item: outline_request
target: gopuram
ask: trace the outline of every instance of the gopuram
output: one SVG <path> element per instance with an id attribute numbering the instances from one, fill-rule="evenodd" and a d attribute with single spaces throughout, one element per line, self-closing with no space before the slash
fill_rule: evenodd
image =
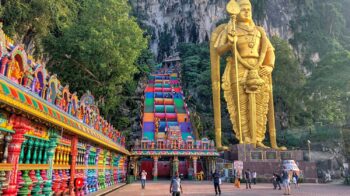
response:
<path id="1" fill-rule="evenodd" d="M 273 97 L 272 72 L 275 65 L 275 57 L 274 48 L 268 38 L 264 29 L 256 25 L 252 18 L 252 7 L 249 0 L 231 0 L 227 5 L 226 9 L 230 17 L 230 21 L 217 27 L 212 33 L 210 43 L 211 73 L 213 97 L 216 144 L 218 151 L 231 150 L 225 153 L 226 158 L 237 161 L 242 161 L 245 169 L 256 170 L 261 176 L 259 177 L 270 176 L 275 171 L 281 168 L 282 160 L 294 160 L 299 164 L 299 168 L 304 171 L 304 176 L 312 180 L 317 179 L 315 171 L 316 166 L 314 163 L 304 162 L 302 151 L 289 151 L 284 147 L 278 147 L 276 137 L 275 119 Z M 220 93 L 222 87 L 224 97 L 233 127 L 234 134 L 240 144 L 232 146 L 229 148 L 221 144 L 221 108 L 220 104 L 221 100 Z M 226 60 L 226 67 L 222 76 L 220 76 L 220 57 L 227 53 L 229 53 L 229 57 Z M 269 129 L 269 140 L 272 148 L 265 145 L 264 142 L 267 124 Z"/>
<path id="2" fill-rule="evenodd" d="M 148 83 L 145 89 L 142 99 L 143 104 L 141 109 L 142 119 L 142 139 L 136 141 L 134 147 L 131 152 L 132 154 L 132 171 L 135 177 L 139 175 L 140 171 L 144 170 L 148 173 L 147 178 L 157 180 L 158 178 L 169 179 L 175 172 L 179 172 L 185 179 L 202 179 L 201 175 L 211 173 L 215 168 L 215 160 L 219 155 L 215 147 L 214 141 L 204 138 L 196 138 L 194 132 L 190 119 L 190 112 L 185 101 L 179 77 L 180 65 L 180 59 L 176 54 L 165 59 L 148 78 Z"/>
<path id="3" fill-rule="evenodd" d="M 71 93 L 68 85 L 64 86 L 55 74 L 50 74 L 42 63 L 35 60 L 25 52 L 22 45 L 16 45 L 2 30 L 2 23 L 0 23 L 0 161 L 0 195 L 8 196 L 23 195 L 85 195 L 105 189 L 110 186 L 124 183 L 126 179 L 127 157 L 130 153 L 125 147 L 125 137 L 101 116 L 98 108 L 95 103 L 93 95 L 88 92 L 79 98 L 76 93 Z"/>

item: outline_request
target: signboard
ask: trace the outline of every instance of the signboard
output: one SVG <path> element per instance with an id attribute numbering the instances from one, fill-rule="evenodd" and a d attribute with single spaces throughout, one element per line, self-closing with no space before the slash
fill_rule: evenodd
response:
<path id="1" fill-rule="evenodd" d="M 242 171 L 243 169 L 243 161 L 234 161 L 234 169 L 237 171 Z"/>
<path id="2" fill-rule="evenodd" d="M 233 164 L 231 163 L 225 163 L 224 166 L 225 169 L 232 169 Z"/>
<path id="3" fill-rule="evenodd" d="M 260 151 L 256 151 L 254 152 L 255 151 L 251 152 L 251 159 L 254 160 L 262 160 L 263 159 L 262 154 L 262 152 Z"/>
<path id="4" fill-rule="evenodd" d="M 272 160 L 273 159 L 277 159 L 277 152 L 273 151 L 269 151 L 271 152 L 267 151 L 266 154 L 266 159 Z"/>
<path id="5" fill-rule="evenodd" d="M 291 152 L 280 152 L 281 159 L 284 160 L 288 160 L 292 159 L 292 157 Z"/>

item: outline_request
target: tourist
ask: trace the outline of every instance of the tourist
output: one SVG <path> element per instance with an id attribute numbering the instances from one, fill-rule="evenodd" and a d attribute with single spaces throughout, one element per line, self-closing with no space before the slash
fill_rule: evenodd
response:
<path id="1" fill-rule="evenodd" d="M 179 174 L 180 173 L 176 172 L 174 177 L 172 178 L 170 186 L 170 192 L 172 195 L 173 196 L 180 196 L 180 193 L 184 193 L 183 192 L 181 184 L 181 180 L 179 176 Z"/>
<path id="2" fill-rule="evenodd" d="M 144 170 L 142 170 L 141 175 L 141 185 L 143 190 L 145 187 L 146 180 L 147 174 L 148 173 Z"/>
<path id="3" fill-rule="evenodd" d="M 256 184 L 256 179 L 257 175 L 256 171 L 253 171 L 252 173 L 252 177 L 254 185 Z"/>
<path id="4" fill-rule="evenodd" d="M 246 185 L 246 189 L 248 189 L 248 186 L 250 190 L 251 188 L 251 176 L 252 176 L 250 171 L 248 168 L 245 172 L 245 177 Z"/>
<path id="5" fill-rule="evenodd" d="M 221 183 L 219 182 L 221 181 L 219 172 L 216 170 L 215 171 L 212 175 L 214 186 L 215 192 L 217 196 L 218 194 L 221 195 L 221 191 L 220 186 Z"/>
<path id="6" fill-rule="evenodd" d="M 280 191 L 281 189 L 281 184 L 280 186 L 281 179 L 280 175 L 279 175 L 275 173 L 273 175 L 273 182 L 274 190 L 276 190 L 278 185 L 279 189 Z"/>
<path id="7" fill-rule="evenodd" d="M 296 172 L 294 170 L 293 173 L 292 177 L 293 183 L 295 186 L 296 189 L 298 186 L 298 176 Z"/>
<path id="8" fill-rule="evenodd" d="M 284 195 L 290 195 L 290 178 L 288 170 L 287 171 L 286 167 L 282 167 L 284 168 L 282 173 L 282 177 L 284 189 Z"/>
<path id="9" fill-rule="evenodd" d="M 235 178 L 235 182 L 234 185 L 235 183 L 236 188 L 240 188 L 241 173 L 239 170 L 236 172 Z"/>

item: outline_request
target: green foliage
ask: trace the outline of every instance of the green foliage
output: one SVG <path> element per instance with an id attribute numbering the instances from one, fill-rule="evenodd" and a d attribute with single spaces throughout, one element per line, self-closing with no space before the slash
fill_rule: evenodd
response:
<path id="1" fill-rule="evenodd" d="M 348 97 L 350 80 L 348 76 L 350 74 L 349 63 L 349 53 L 350 33 L 349 28 L 350 20 L 348 10 L 350 3 L 346 0 L 333 1 L 319 0 L 309 0 L 298 6 L 299 15 L 291 22 L 291 27 L 295 33 L 294 38 L 289 41 L 298 51 L 303 56 L 301 64 L 307 68 L 310 75 L 307 79 L 303 93 L 304 97 L 305 109 L 312 117 L 313 122 L 321 121 L 327 123 L 344 124 L 346 114 L 345 101 Z M 314 60 L 315 54 L 321 58 Z"/>
<path id="2" fill-rule="evenodd" d="M 154 54 L 148 49 L 143 49 L 136 63 L 138 67 L 138 69 L 143 76 L 148 76 L 151 71 L 152 71 L 153 67 L 156 63 Z"/>
<path id="3" fill-rule="evenodd" d="M 18 41 L 25 44 L 26 50 L 32 52 L 37 58 L 42 55 L 44 47 L 42 41 L 50 32 L 50 30 L 56 27 L 61 28 L 71 24 L 75 17 L 78 4 L 73 0 L 34 0 L 30 1 L 24 0 L 10 0 L 2 1 L 0 16 L 4 19 L 4 30 L 9 36 L 13 37 Z"/>
<path id="4" fill-rule="evenodd" d="M 270 40 L 275 48 L 275 52 L 276 58 L 275 67 L 273 72 L 273 76 L 275 112 L 281 123 L 281 128 L 286 128 L 290 125 L 296 125 L 301 124 L 306 122 L 300 122 L 298 118 L 303 112 L 303 106 L 301 101 L 303 94 L 301 93 L 306 80 L 305 76 L 302 72 L 301 68 L 288 42 L 279 38 L 275 36 Z M 287 113 L 288 119 L 287 124 L 283 124 L 284 119 L 283 113 Z"/>
<path id="5" fill-rule="evenodd" d="M 116 107 L 123 101 L 122 96 L 124 85 L 132 82 L 133 76 L 138 71 L 135 63 L 144 48 L 146 48 L 147 40 L 142 36 L 143 32 L 138 26 L 134 19 L 129 17 L 130 8 L 126 0 L 106 0 L 97 2 L 93 0 L 84 0 L 81 5 L 75 24 L 62 29 L 59 36 L 52 35 L 46 39 L 46 50 L 51 57 L 50 64 L 50 68 L 62 78 L 66 82 L 70 83 L 70 88 L 81 94 L 87 89 L 91 89 L 97 100 L 101 100 L 102 112 L 111 118 L 115 118 L 116 114 Z"/>
<path id="6" fill-rule="evenodd" d="M 350 92 L 350 80 L 349 76 L 350 72 L 350 67 L 348 66 L 350 63 L 350 53 L 344 50 L 343 51 L 335 52 L 324 56 L 323 60 L 320 61 L 319 66 L 313 73 L 305 88 L 306 93 L 309 97 L 306 101 L 308 108 L 308 110 L 312 112 L 315 121 L 320 121 L 328 123 L 332 123 L 340 125 L 344 124 L 347 113 L 346 106 L 347 103 L 346 100 L 349 96 L 348 92 Z"/>
<path id="7" fill-rule="evenodd" d="M 307 141 L 309 140 L 313 142 L 311 143 L 323 143 L 326 141 L 329 143 L 335 143 L 339 141 L 340 138 L 341 140 L 342 134 L 342 130 L 338 126 L 330 125 L 318 125 L 314 126 L 308 126 L 302 127 L 292 128 L 277 132 L 278 142 L 279 144 L 287 146 L 290 148 L 295 149 L 307 149 Z"/>
<path id="8" fill-rule="evenodd" d="M 207 88 L 211 86 L 211 85 L 209 51 L 208 43 L 197 44 L 180 44 L 178 48 L 182 59 L 182 75 L 183 85 L 186 90 L 191 90 L 191 92 L 187 91 L 188 95 L 194 100 L 198 99 L 202 101 L 196 104 L 196 111 L 201 112 L 208 112 L 212 110 L 207 106 L 211 104 L 211 88 Z"/>

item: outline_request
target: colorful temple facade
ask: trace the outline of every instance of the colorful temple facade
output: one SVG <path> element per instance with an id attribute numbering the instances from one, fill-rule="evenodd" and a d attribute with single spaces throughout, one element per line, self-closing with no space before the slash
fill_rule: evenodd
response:
<path id="1" fill-rule="evenodd" d="M 55 74 L 51 74 L 45 69 L 45 65 L 34 61 L 32 57 L 26 53 L 21 45 L 16 45 L 0 28 L 0 195 L 85 195 L 125 181 L 126 177 L 127 157 L 130 153 L 125 148 L 125 139 L 118 130 L 114 129 L 112 125 L 101 116 L 92 95 L 88 92 L 79 98 L 76 93 L 70 93 L 68 85 L 63 86 Z"/>
<path id="2" fill-rule="evenodd" d="M 193 178 L 198 174 L 203 172 L 208 173 L 212 171 L 215 166 L 215 158 L 219 155 L 215 148 L 214 141 L 204 138 L 200 139 L 195 137 L 194 131 L 190 121 L 190 114 L 185 101 L 179 78 L 180 62 L 179 56 L 165 59 L 162 66 L 149 76 L 147 85 L 144 91 L 142 113 L 142 136 L 141 140 L 137 140 L 132 151 L 134 174 L 136 177 L 140 171 L 144 170 L 149 174 L 147 178 L 152 178 L 156 180 L 158 177 L 163 178 L 168 178 L 176 172 L 178 172 L 189 178 Z"/>

